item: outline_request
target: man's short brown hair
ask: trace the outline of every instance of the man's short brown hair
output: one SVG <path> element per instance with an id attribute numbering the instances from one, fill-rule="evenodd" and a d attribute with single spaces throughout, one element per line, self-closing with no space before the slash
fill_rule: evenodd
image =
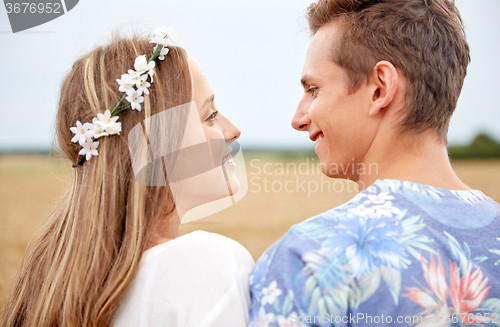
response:
<path id="1" fill-rule="evenodd" d="M 342 34 L 337 48 L 332 50 L 333 60 L 346 70 L 350 91 L 354 92 L 365 78 L 372 74 L 375 64 L 382 60 L 388 61 L 402 70 L 408 81 L 406 95 L 408 111 L 401 125 L 401 132 L 413 130 L 419 132 L 429 129 L 436 129 L 442 139 L 446 144 L 449 121 L 458 101 L 470 60 L 469 46 L 466 40 L 463 25 L 460 14 L 453 1 L 447 0 L 320 0 L 309 6 L 307 14 L 311 30 L 314 34 L 324 25 L 334 21 L 340 22 Z"/>

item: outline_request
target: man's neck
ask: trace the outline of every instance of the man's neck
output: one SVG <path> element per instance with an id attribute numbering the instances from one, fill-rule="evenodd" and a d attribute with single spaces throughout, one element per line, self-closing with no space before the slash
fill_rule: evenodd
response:
<path id="1" fill-rule="evenodd" d="M 365 166 L 375 163 L 378 169 L 374 173 L 366 175 L 360 175 L 358 182 L 360 192 L 371 185 L 378 179 L 395 179 L 409 181 L 445 189 L 460 190 L 466 190 L 471 189 L 461 181 L 453 170 L 449 161 L 446 145 L 438 139 L 435 133 L 428 132 L 415 135 L 407 135 L 396 137 L 387 135 L 378 137 L 373 143 L 365 158 L 364 162 Z"/>

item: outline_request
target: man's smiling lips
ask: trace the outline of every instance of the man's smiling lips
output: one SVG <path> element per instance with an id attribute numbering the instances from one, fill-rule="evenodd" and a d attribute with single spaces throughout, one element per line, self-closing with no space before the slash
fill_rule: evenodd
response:
<path id="1" fill-rule="evenodd" d="M 323 131 L 319 130 L 310 134 L 310 139 L 315 142 L 316 142 L 316 147 L 317 147 L 324 137 Z"/>

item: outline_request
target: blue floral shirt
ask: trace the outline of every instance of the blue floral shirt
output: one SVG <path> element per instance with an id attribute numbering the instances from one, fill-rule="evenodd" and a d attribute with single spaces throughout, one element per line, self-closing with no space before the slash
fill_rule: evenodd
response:
<path id="1" fill-rule="evenodd" d="M 288 233 L 267 250 L 258 261 L 250 278 L 251 298 L 250 325 L 254 327 L 331 326 L 500 326 L 500 205 L 478 190 L 462 191 L 447 190 L 416 183 L 396 180 L 377 180 L 374 184 L 345 204 L 293 226 Z"/>

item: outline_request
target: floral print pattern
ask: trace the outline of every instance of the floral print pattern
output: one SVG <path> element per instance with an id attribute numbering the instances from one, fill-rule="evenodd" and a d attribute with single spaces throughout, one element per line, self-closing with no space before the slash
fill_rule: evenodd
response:
<path id="1" fill-rule="evenodd" d="M 293 226 L 287 234 L 264 253 L 253 271 L 250 282 L 252 301 L 250 316 L 251 326 L 348 326 L 353 324 L 352 319 L 346 322 L 341 319 L 353 314 L 379 315 L 418 316 L 423 319 L 396 324 L 410 326 L 500 326 L 500 252 L 499 235 L 495 235 L 500 229 L 500 205 L 478 191 L 452 191 L 410 182 L 394 180 L 377 180 L 374 184 L 343 205 Z M 467 229 L 468 221 L 473 226 Z"/>

